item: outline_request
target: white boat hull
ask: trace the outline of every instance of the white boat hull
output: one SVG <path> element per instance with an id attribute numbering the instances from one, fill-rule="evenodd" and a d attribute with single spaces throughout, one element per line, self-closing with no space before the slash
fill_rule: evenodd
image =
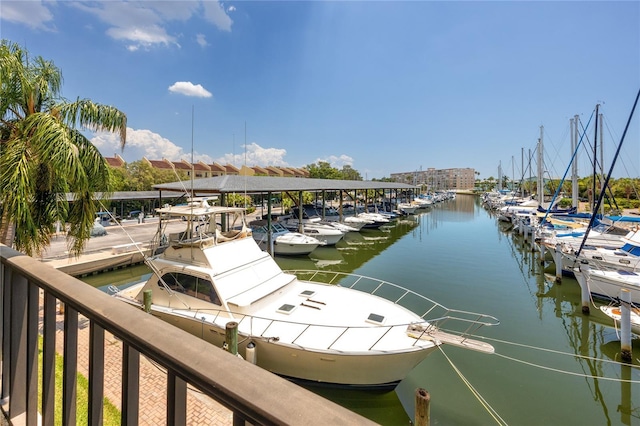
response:
<path id="1" fill-rule="evenodd" d="M 620 327 L 621 316 L 621 312 L 620 307 L 614 306 L 600 306 L 600 310 L 608 316 L 613 319 L 616 324 L 616 327 Z M 630 312 L 631 332 L 635 334 L 640 336 L 640 313 L 636 308 Z"/>
<path id="2" fill-rule="evenodd" d="M 604 297 L 615 300 L 620 297 L 620 292 L 624 289 L 628 290 L 633 304 L 640 306 L 640 275 L 634 272 L 624 271 L 616 271 L 594 270 L 583 272 L 576 270 L 575 275 L 580 284 L 583 285 L 585 279 L 590 292 L 595 295 Z"/>
<path id="3" fill-rule="evenodd" d="M 355 353 L 341 353 L 337 351 L 316 351 L 294 345 L 283 344 L 263 337 L 254 337 L 244 340 L 247 336 L 240 333 L 237 341 L 243 341 L 238 348 L 238 353 L 246 359 L 246 347 L 249 342 L 255 343 L 256 365 L 273 373 L 292 379 L 333 385 L 369 388 L 393 388 L 417 365 L 436 349 L 437 345 L 433 344 L 426 348 L 417 346 L 414 351 L 392 352 L 388 353 L 378 352 L 369 354 Z M 181 317 L 172 312 L 153 310 L 153 315 L 169 323 L 209 342 L 218 348 L 222 348 L 225 340 L 225 329 L 197 318 Z"/>

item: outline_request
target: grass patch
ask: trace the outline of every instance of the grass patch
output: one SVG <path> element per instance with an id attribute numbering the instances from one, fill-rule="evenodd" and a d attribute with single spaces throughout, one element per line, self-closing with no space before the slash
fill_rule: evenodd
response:
<path id="1" fill-rule="evenodd" d="M 88 425 L 88 414 L 89 386 L 88 379 L 82 375 L 78 373 L 76 384 L 76 425 Z M 62 390 L 63 376 L 63 357 L 57 353 L 55 355 L 55 405 L 54 412 L 55 414 L 54 425 L 62 425 L 62 398 L 63 394 Z M 121 414 L 118 408 L 111 403 L 108 399 L 104 398 L 103 403 L 103 425 L 108 426 L 120 425 Z M 42 390 L 41 386 L 42 380 L 42 371 L 43 339 L 41 335 L 39 338 L 39 354 L 38 395 L 38 407 L 41 407 L 42 401 Z"/>

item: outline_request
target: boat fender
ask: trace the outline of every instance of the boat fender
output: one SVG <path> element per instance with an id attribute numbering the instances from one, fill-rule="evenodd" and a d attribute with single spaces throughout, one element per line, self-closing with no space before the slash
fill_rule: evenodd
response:
<path id="1" fill-rule="evenodd" d="M 245 356 L 247 361 L 255 365 L 257 363 L 257 359 L 256 346 L 254 342 L 250 342 L 247 344 Z"/>

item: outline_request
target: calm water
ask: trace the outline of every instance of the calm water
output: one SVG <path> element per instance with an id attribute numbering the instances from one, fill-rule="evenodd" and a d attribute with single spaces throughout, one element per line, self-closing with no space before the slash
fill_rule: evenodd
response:
<path id="1" fill-rule="evenodd" d="M 554 264 L 547 265 L 546 275 L 539 258 L 520 237 L 503 228 L 481 207 L 478 198 L 459 195 L 456 200 L 443 203 L 422 214 L 399 221 L 395 226 L 379 230 L 350 234 L 334 248 L 317 249 L 307 258 L 276 258 L 283 269 L 324 269 L 356 273 L 386 280 L 414 290 L 451 308 L 493 315 L 501 321 L 500 326 L 482 329 L 479 333 L 495 346 L 496 354 L 487 355 L 445 345 L 413 370 L 394 392 L 382 393 L 315 388 L 308 388 L 384 425 L 407 425 L 410 419 L 406 412 L 412 413 L 415 388 L 424 388 L 431 393 L 431 417 L 433 425 L 481 425 L 502 424 L 493 417 L 500 417 L 505 425 L 640 425 L 640 338 L 633 341 L 634 366 L 618 365 L 619 340 L 608 318 L 592 307 L 590 316 L 581 314 L 579 287 L 575 280 L 565 277 L 561 285 L 554 283 Z M 135 281 L 148 272 L 145 267 L 137 267 L 85 278 L 91 285 L 102 286 L 108 283 L 120 285 Z M 472 388 L 481 397 L 484 405 L 474 395 Z M 492 415 L 484 406 L 489 406 L 496 412 Z"/>

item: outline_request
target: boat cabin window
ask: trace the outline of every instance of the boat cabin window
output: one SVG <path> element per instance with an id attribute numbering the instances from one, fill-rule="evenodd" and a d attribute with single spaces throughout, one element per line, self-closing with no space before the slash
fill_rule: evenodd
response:
<path id="1" fill-rule="evenodd" d="M 186 294 L 193 297 L 213 303 L 217 305 L 221 305 L 221 302 L 211 282 L 207 279 L 181 273 L 167 273 L 162 276 L 162 279 L 167 286 L 173 291 Z"/>

